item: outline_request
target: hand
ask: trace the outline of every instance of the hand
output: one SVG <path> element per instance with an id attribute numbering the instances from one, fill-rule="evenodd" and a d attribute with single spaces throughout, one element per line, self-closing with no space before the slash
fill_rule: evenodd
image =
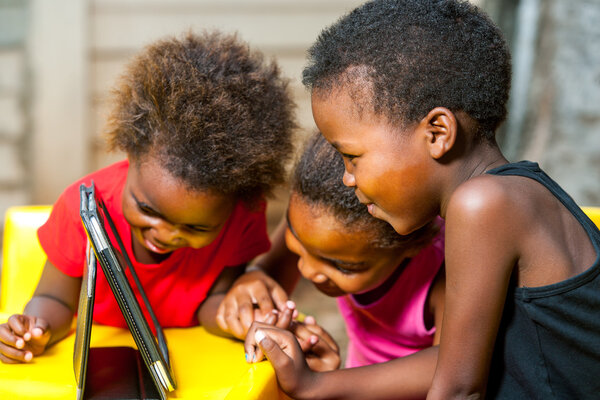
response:
<path id="1" fill-rule="evenodd" d="M 254 322 L 248 332 L 245 343 L 246 355 L 252 355 L 258 349 L 266 355 L 276 372 L 278 383 L 284 392 L 293 398 L 304 397 L 305 391 L 309 390 L 316 377 L 317 373 L 311 370 L 307 364 L 302 350 L 294 335 L 289 331 L 258 322 Z"/>
<path id="2" fill-rule="evenodd" d="M 284 311 L 288 297 L 286 293 L 279 284 L 260 269 L 256 269 L 245 273 L 236 280 L 221 303 L 218 309 L 216 319 L 218 326 L 225 332 L 231 333 L 235 337 L 243 340 L 246 336 L 248 330 L 254 320 L 261 321 L 274 310 Z"/>
<path id="3" fill-rule="evenodd" d="M 44 352 L 51 336 L 49 326 L 44 319 L 26 315 L 16 314 L 10 317 L 6 323 L 0 325 L 0 361 L 7 364 L 16 363 L 28 362 L 32 360 L 34 356 L 38 356 Z"/>
<path id="4" fill-rule="evenodd" d="M 305 355 L 308 366 L 314 371 L 323 372 L 338 369 L 341 364 L 341 359 L 338 346 L 334 339 L 320 326 L 316 324 L 315 319 L 310 316 L 306 316 L 303 322 L 294 321 L 290 328 L 295 335 Z"/>

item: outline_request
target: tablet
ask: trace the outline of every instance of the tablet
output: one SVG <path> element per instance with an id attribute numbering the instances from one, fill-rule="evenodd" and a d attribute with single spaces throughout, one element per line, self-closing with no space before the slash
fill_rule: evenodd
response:
<path id="1" fill-rule="evenodd" d="M 107 209 L 92 183 L 89 187 L 82 184 L 80 188 L 80 216 L 88 238 L 87 266 L 85 270 L 79 304 L 74 355 L 74 366 L 78 389 L 78 399 L 99 398 L 113 398 L 104 396 L 91 395 L 99 389 L 106 388 L 115 379 L 127 385 L 129 378 L 124 379 L 124 374 L 132 368 L 122 368 L 128 365 L 141 364 L 145 367 L 133 378 L 139 390 L 139 397 L 132 393 L 131 398 L 151 398 L 167 399 L 167 393 L 175 390 L 176 385 L 170 365 L 167 346 L 162 330 L 154 314 Z M 92 323 L 93 303 L 97 263 L 101 267 L 134 339 L 138 349 L 124 348 L 119 352 L 115 352 L 114 348 L 93 348 L 90 352 L 89 343 Z M 143 300 L 156 332 L 155 337 L 137 300 L 125 272 L 126 268 L 129 269 Z M 98 368 L 115 369 L 114 378 L 107 379 L 101 376 L 105 383 L 97 384 L 97 374 L 93 375 Z M 116 249 L 110 240 L 106 230 L 106 224 L 110 227 L 125 262 L 124 264 L 119 260 Z M 117 385 L 110 390 L 118 392 L 114 398 L 128 398 L 125 393 L 118 394 L 119 391 L 134 391 Z M 119 361 L 115 357 L 121 352 L 127 357 Z M 150 375 L 152 385 L 148 385 L 148 380 L 143 374 Z M 158 397 L 153 393 L 149 393 L 153 389 L 158 393 Z M 136 361 L 135 356 L 142 359 Z M 109 372 L 103 371 L 104 376 Z"/>

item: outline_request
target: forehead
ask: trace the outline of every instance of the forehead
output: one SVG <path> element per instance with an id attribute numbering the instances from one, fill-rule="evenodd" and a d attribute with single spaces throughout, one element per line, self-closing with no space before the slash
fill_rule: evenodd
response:
<path id="1" fill-rule="evenodd" d="M 313 94 L 311 102 L 314 120 L 321 133 L 340 152 L 355 152 L 358 146 L 365 146 L 382 149 L 389 149 L 403 139 L 404 136 L 399 128 L 391 125 L 385 117 L 377 115 L 369 107 L 357 108 L 356 104 L 351 95 L 341 89 L 326 94 L 322 93 Z"/>
<path id="2" fill-rule="evenodd" d="M 300 195 L 294 194 L 290 198 L 288 210 L 288 227 L 291 233 L 303 246 L 306 250 L 321 256 L 342 259 L 349 261 L 357 261 L 371 250 L 369 233 L 361 230 L 350 230 L 337 220 L 326 208 L 309 204 L 302 199 Z"/>
<path id="3" fill-rule="evenodd" d="M 218 225 L 228 218 L 235 204 L 235 199 L 210 190 L 191 190 L 181 179 L 174 177 L 155 157 L 147 157 L 140 161 L 131 160 L 127 180 L 127 187 L 136 200 L 150 206 L 164 216 L 171 222 L 192 225 Z"/>

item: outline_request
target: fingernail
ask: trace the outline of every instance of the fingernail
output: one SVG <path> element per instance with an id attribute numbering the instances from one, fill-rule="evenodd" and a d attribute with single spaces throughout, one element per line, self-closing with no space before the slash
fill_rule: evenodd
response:
<path id="1" fill-rule="evenodd" d="M 278 310 L 274 309 L 272 311 L 273 314 L 277 315 L 279 313 Z"/>
<path id="2" fill-rule="evenodd" d="M 245 354 L 245 361 L 248 362 L 249 362 L 249 356 L 246 352 Z"/>
<path id="3" fill-rule="evenodd" d="M 313 336 L 310 337 L 310 343 L 314 345 L 315 344 L 318 342 L 318 337 L 313 335 Z"/>
<path id="4" fill-rule="evenodd" d="M 292 309 L 294 309 L 296 306 L 294 302 L 290 300 L 289 299 L 286 303 L 287 308 Z"/>
<path id="5" fill-rule="evenodd" d="M 33 354 L 30 352 L 26 352 L 26 353 L 24 357 L 25 361 L 31 361 L 33 357 Z"/>
<path id="6" fill-rule="evenodd" d="M 294 319 L 298 317 L 299 313 L 297 310 L 294 310 L 292 316 Z"/>
<path id="7" fill-rule="evenodd" d="M 304 320 L 305 323 L 308 324 L 314 325 L 316 322 L 315 318 L 312 316 L 306 316 Z"/>
<path id="8" fill-rule="evenodd" d="M 20 349 L 24 347 L 24 343 L 25 344 L 23 339 L 19 338 L 19 340 L 18 338 L 15 344 L 18 349 Z"/>
<path id="9" fill-rule="evenodd" d="M 31 338 L 31 333 L 27 332 L 23 335 L 23 339 L 26 341 L 29 341 Z"/>
<path id="10" fill-rule="evenodd" d="M 38 337 L 43 335 L 43 330 L 40 328 L 34 328 L 33 331 L 34 336 Z"/>
<path id="11" fill-rule="evenodd" d="M 263 341 L 261 340 L 264 340 L 266 336 L 264 332 L 260 330 L 257 330 L 255 333 L 255 340 L 259 343 Z"/>

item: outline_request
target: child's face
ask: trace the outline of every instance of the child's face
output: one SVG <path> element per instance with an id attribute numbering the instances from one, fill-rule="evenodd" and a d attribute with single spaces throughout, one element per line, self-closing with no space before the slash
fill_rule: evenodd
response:
<path id="1" fill-rule="evenodd" d="M 385 120 L 365 109 L 360 116 L 350 97 L 343 88 L 327 95 L 312 94 L 312 109 L 315 122 L 324 136 L 344 157 L 345 170 L 343 181 L 346 186 L 353 187 L 359 200 L 368 207 L 369 212 L 374 216 L 390 223 L 398 233 L 406 235 L 419 228 L 431 220 L 438 214 L 439 202 L 436 193 L 439 188 L 434 179 L 433 169 L 436 163 L 429 154 L 426 133 L 420 124 L 416 123 L 401 131 L 389 125 Z"/>
<path id="2" fill-rule="evenodd" d="M 147 156 L 140 161 L 131 160 L 122 199 L 124 216 L 131 227 L 133 236 L 138 240 L 133 240 L 136 257 L 148 255 L 152 258 L 167 254 L 179 248 L 187 247 L 200 248 L 208 245 L 216 238 L 235 206 L 234 199 L 208 191 L 189 191 L 186 185 L 163 168 L 155 157 Z"/>
<path id="3" fill-rule="evenodd" d="M 376 248 L 370 245 L 371 236 L 361 231 L 351 232 L 344 228 L 327 210 L 312 208 L 297 195 L 291 195 L 288 211 L 288 225 L 285 236 L 287 247 L 299 256 L 298 267 L 302 275 L 309 280 L 322 292 L 329 296 L 335 297 L 350 293 L 363 293 L 378 287 L 394 272 L 405 256 L 404 251 Z"/>

